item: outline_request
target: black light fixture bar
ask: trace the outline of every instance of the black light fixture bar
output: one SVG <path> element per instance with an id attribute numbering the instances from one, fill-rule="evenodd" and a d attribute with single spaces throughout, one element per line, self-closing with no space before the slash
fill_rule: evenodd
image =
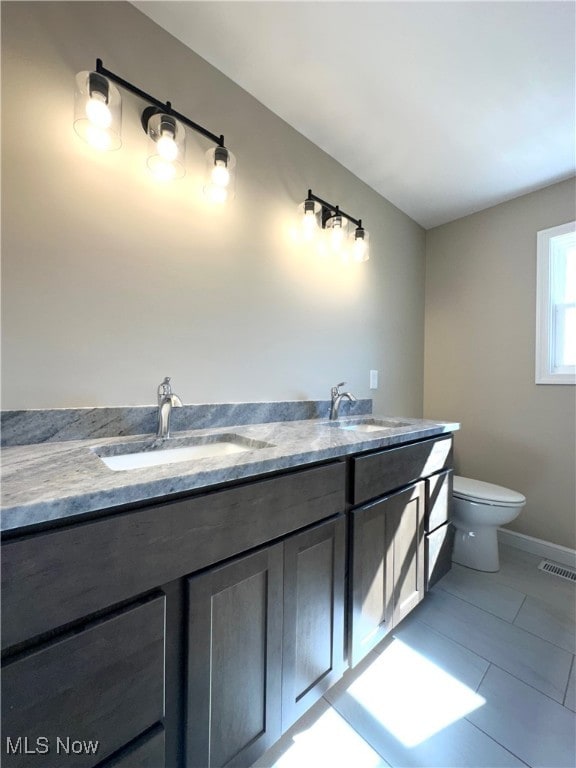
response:
<path id="1" fill-rule="evenodd" d="M 180 113 L 173 109 L 170 102 L 162 102 L 104 67 L 101 59 L 96 59 L 96 72 L 112 80 L 125 89 L 131 92 L 140 98 L 148 102 L 160 110 L 172 116 L 193 130 L 199 133 L 219 146 L 224 148 L 224 135 L 219 136 L 209 131 Z"/>
<path id="2" fill-rule="evenodd" d="M 357 219 L 348 214 L 340 209 L 338 205 L 334 205 L 313 194 L 311 189 L 309 188 L 307 200 L 319 203 L 322 207 L 322 225 L 324 226 L 326 221 L 330 216 L 330 214 L 339 215 L 344 217 L 357 226 L 357 227 L 362 228 L 362 224 L 361 219 Z"/>

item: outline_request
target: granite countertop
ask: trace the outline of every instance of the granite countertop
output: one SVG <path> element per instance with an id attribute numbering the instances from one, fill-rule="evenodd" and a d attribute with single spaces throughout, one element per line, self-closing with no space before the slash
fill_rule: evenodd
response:
<path id="1" fill-rule="evenodd" d="M 93 449 L 115 453 L 111 446 L 152 439 L 152 435 L 136 435 L 125 437 L 56 441 L 2 448 L 1 530 L 9 531 L 90 513 L 136 502 L 147 502 L 162 497 L 253 477 L 365 451 L 373 450 L 455 431 L 460 427 L 455 423 L 371 415 L 365 418 L 402 422 L 403 426 L 392 427 L 380 432 L 359 432 L 339 429 L 323 418 L 178 431 L 169 439 L 181 441 L 218 435 L 238 436 L 241 440 L 262 442 L 270 446 L 247 450 L 233 455 L 198 459 L 174 464 L 114 472 L 106 466 Z M 353 418 L 339 420 L 343 424 L 357 420 Z"/>

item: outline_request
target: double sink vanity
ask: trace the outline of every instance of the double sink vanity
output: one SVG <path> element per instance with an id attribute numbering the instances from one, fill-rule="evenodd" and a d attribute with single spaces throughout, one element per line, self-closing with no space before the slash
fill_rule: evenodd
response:
<path id="1" fill-rule="evenodd" d="M 78 439 L 70 431 L 64 440 L 55 428 L 42 443 L 6 447 L 3 452 L 2 633 L 2 734 L 21 746 L 1 755 L 5 766 L 155 768 L 249 766 L 327 690 L 391 631 L 450 567 L 451 531 L 452 433 L 459 425 L 415 419 L 385 419 L 370 415 L 364 400 L 353 417 L 330 420 L 321 408 L 310 418 L 249 423 L 251 418 L 202 429 L 177 429 L 174 437 L 161 439 L 140 435 Z M 64 761 L 59 738 L 78 746 Z"/>

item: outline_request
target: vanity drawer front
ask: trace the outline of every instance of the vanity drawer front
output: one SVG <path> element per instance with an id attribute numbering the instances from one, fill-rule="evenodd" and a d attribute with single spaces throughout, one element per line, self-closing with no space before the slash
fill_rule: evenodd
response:
<path id="1" fill-rule="evenodd" d="M 448 522 L 451 518 L 453 475 L 452 469 L 430 477 L 426 479 L 426 525 L 425 529 L 427 533 L 431 532 L 440 526 Z"/>
<path id="2" fill-rule="evenodd" d="M 428 440 L 410 445 L 386 449 L 382 451 L 353 459 L 352 504 L 359 504 L 398 489 L 422 478 L 450 467 L 452 463 L 452 437 L 448 436 L 438 439 Z"/>
<path id="3" fill-rule="evenodd" d="M 98 766 L 97 768 L 165 768 L 166 763 L 165 748 L 165 734 L 163 728 L 158 726 L 152 732 L 148 732 L 147 735 L 130 744 L 122 751 Z"/>
<path id="4" fill-rule="evenodd" d="M 452 554 L 455 531 L 452 524 L 448 523 L 438 528 L 430 534 L 426 535 L 425 540 L 426 582 L 426 591 L 429 589 L 451 569 L 452 565 Z"/>
<path id="5" fill-rule="evenodd" d="M 40 765 L 44 768 L 60 768 L 69 761 L 79 768 L 94 766 L 162 719 L 164 715 L 164 596 L 159 596 L 147 602 L 85 627 L 73 634 L 67 634 L 5 664 L 2 674 L 3 737 L 10 737 L 15 746 L 19 736 L 27 747 L 4 752 L 3 765 L 11 768 Z M 96 747 L 79 747 L 78 743 L 91 741 Z"/>
<path id="6" fill-rule="evenodd" d="M 268 542 L 343 511 L 345 506 L 345 463 L 336 462 L 329 464 L 243 485 L 113 515 L 89 522 L 5 542 L 2 548 L 3 613 L 11 620 L 2 622 L 2 646 L 6 648 L 145 592 Z"/>

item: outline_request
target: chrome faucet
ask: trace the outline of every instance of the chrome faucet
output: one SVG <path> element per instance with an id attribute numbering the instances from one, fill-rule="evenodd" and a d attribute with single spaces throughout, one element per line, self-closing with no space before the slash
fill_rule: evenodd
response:
<path id="1" fill-rule="evenodd" d="M 170 435 L 170 422 L 171 412 L 173 407 L 182 407 L 182 402 L 180 398 L 172 392 L 170 381 L 170 377 L 165 377 L 164 381 L 158 386 L 158 421 L 157 438 L 168 438 Z"/>
<path id="2" fill-rule="evenodd" d="M 342 382 L 331 388 L 331 397 L 330 420 L 334 420 L 338 419 L 340 403 L 345 397 L 351 402 L 356 402 L 357 398 L 349 392 L 340 393 L 339 391 L 340 387 L 344 386 L 345 382 Z"/>

